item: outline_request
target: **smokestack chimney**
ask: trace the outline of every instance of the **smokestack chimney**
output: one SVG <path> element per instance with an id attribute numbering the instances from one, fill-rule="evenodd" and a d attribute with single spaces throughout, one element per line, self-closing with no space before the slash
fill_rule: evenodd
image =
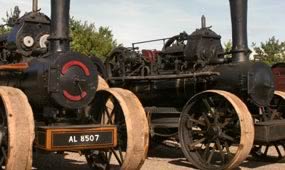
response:
<path id="1" fill-rule="evenodd" d="M 206 17 L 203 15 L 202 14 L 201 21 L 201 28 L 206 28 Z"/>
<path id="2" fill-rule="evenodd" d="M 37 12 L 38 10 L 38 0 L 33 0 L 32 9 L 33 12 Z"/>
<path id="3" fill-rule="evenodd" d="M 51 52 L 59 52 L 70 51 L 70 47 L 69 28 L 69 18 L 70 4 L 70 0 L 51 0 L 51 25 L 50 36 L 49 41 L 50 39 L 50 48 Z"/>
<path id="4" fill-rule="evenodd" d="M 248 1 L 246 0 L 229 0 L 230 2 L 231 15 L 232 25 L 232 38 L 233 42 L 232 51 L 233 52 L 232 59 L 233 62 L 242 62 L 249 61 L 249 57 L 250 51 L 248 47 L 247 34 L 247 13 Z"/>

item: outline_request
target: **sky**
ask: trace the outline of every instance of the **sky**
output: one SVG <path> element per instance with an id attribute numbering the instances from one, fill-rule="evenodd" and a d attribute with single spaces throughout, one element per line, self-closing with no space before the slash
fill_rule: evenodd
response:
<path id="1" fill-rule="evenodd" d="M 170 37 L 179 33 L 185 31 L 189 34 L 201 27 L 201 16 L 205 15 L 207 19 L 207 26 L 212 26 L 213 30 L 222 36 L 222 42 L 226 42 L 231 39 L 231 26 L 229 4 L 228 0 L 71 0 L 71 16 L 82 21 L 88 21 L 88 23 L 95 23 L 96 27 L 103 26 L 108 26 L 112 31 L 117 42 L 130 47 L 132 42 L 148 40 L 153 39 Z M 285 0 L 248 0 L 249 5 L 248 16 L 248 35 L 249 45 L 253 42 L 258 44 L 265 41 L 274 36 L 281 41 L 285 41 Z M 32 0 L 0 0 L 0 17 L 5 16 L 5 11 L 12 9 L 17 4 L 23 13 L 31 10 Z M 44 13 L 50 16 L 50 0 L 39 0 L 39 6 Z M 161 44 L 147 44 L 144 48 L 160 48 Z"/>

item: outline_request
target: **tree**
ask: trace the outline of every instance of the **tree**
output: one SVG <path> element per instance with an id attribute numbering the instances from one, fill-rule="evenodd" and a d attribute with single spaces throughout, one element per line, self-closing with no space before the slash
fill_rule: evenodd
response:
<path id="1" fill-rule="evenodd" d="M 232 42 L 233 41 L 229 40 L 223 44 L 224 46 L 224 52 L 226 53 L 230 53 L 232 49 Z M 231 58 L 232 55 L 230 54 L 226 54 L 225 57 L 227 58 Z"/>
<path id="2" fill-rule="evenodd" d="M 10 30 L 4 26 L 0 25 L 0 35 L 8 32 Z"/>
<path id="3" fill-rule="evenodd" d="M 227 53 L 231 51 L 232 49 L 232 42 L 233 41 L 229 40 L 228 41 L 224 43 L 224 51 Z"/>
<path id="4" fill-rule="evenodd" d="M 102 26 L 97 30 L 94 24 L 95 23 L 89 24 L 86 22 L 82 23 L 82 22 L 71 17 L 70 24 L 72 38 L 72 42 L 71 44 L 73 52 L 74 51 L 79 52 L 88 56 L 96 56 L 103 59 L 105 57 L 106 57 L 117 44 L 113 37 L 112 31 L 107 27 L 102 27 Z"/>
<path id="5" fill-rule="evenodd" d="M 277 39 L 273 36 L 274 37 L 269 38 L 269 40 L 265 42 L 261 42 L 260 47 L 256 46 L 256 45 L 254 42 L 252 45 L 256 54 L 255 53 L 254 59 L 260 61 L 262 61 L 268 64 L 272 65 L 276 63 L 283 62 L 285 62 L 285 42 L 282 42 Z"/>
<path id="6" fill-rule="evenodd" d="M 13 12 L 11 8 L 9 13 L 7 10 L 6 14 L 6 18 L 2 18 L 2 20 L 5 24 L 4 25 L 0 25 L 0 34 L 3 34 L 9 32 L 11 30 L 11 26 L 12 28 L 19 17 L 21 12 L 18 6 L 15 6 Z"/>

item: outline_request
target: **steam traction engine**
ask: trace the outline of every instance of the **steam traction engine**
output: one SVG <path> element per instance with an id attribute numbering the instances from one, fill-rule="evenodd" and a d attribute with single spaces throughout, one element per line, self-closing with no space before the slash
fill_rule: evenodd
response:
<path id="1" fill-rule="evenodd" d="M 51 20 L 37 9 L 37 1 L 34 0 L 33 11 L 20 18 L 15 17 L 11 19 L 10 25 L 12 29 L 9 33 L 0 35 L 0 56 L 1 60 L 0 71 L 1 118 L 0 141 L 1 148 L 0 161 L 1 166 L 8 170 L 32 169 L 32 160 L 33 142 L 35 148 L 50 152 L 65 151 L 75 151 L 85 154 L 89 165 L 95 169 L 109 169 L 113 163 L 124 169 L 139 169 L 143 164 L 148 148 L 148 125 L 145 113 L 139 101 L 134 94 L 127 90 L 116 88 L 109 88 L 105 81 L 98 75 L 96 67 L 88 57 L 70 51 L 69 24 L 69 0 L 51 0 Z"/>
<path id="2" fill-rule="evenodd" d="M 205 18 L 202 19 L 202 28 L 197 30 L 190 35 L 184 32 L 174 37 L 160 40 L 166 41 L 161 51 L 151 50 L 138 51 L 136 47 L 129 48 L 117 47 L 105 61 L 109 81 L 112 86 L 128 88 L 138 96 L 148 114 L 151 132 L 151 136 L 170 137 L 178 135 L 182 149 L 187 159 L 199 169 L 231 169 L 240 164 L 250 153 L 254 156 L 260 158 L 268 158 L 268 149 L 276 149 L 276 154 L 273 158 L 278 159 L 283 157 L 285 133 L 283 131 L 285 124 L 280 104 L 285 96 L 278 92 L 274 92 L 274 85 L 272 73 L 270 67 L 263 63 L 249 61 L 249 51 L 247 41 L 247 0 L 230 0 L 232 23 L 232 29 L 233 46 L 232 51 L 228 54 L 224 52 L 220 41 L 221 37 L 206 26 Z"/>

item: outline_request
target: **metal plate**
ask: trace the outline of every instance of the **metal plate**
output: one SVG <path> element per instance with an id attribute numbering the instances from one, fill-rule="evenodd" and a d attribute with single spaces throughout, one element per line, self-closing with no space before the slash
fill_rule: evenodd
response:
<path id="1" fill-rule="evenodd" d="M 277 141 L 285 139 L 285 135 L 284 131 L 285 127 L 285 120 L 283 119 L 281 120 L 273 120 L 264 122 L 260 122 L 255 124 L 255 138 L 254 138 L 256 143 L 268 143 Z"/>
<path id="2" fill-rule="evenodd" d="M 114 132 L 112 131 L 107 131 L 101 132 L 103 131 L 98 131 L 94 130 L 86 133 L 84 131 L 82 132 L 78 132 L 58 133 L 53 133 L 52 136 L 52 146 L 55 147 L 59 147 L 78 146 L 85 146 L 104 145 L 112 145 L 114 140 L 113 138 L 114 136 Z"/>
<path id="3" fill-rule="evenodd" d="M 117 144 L 117 130 L 116 126 L 83 126 L 51 127 L 46 126 L 44 127 L 38 127 L 36 133 L 36 147 L 42 149 L 49 151 L 77 150 L 107 148 L 115 147 Z"/>

